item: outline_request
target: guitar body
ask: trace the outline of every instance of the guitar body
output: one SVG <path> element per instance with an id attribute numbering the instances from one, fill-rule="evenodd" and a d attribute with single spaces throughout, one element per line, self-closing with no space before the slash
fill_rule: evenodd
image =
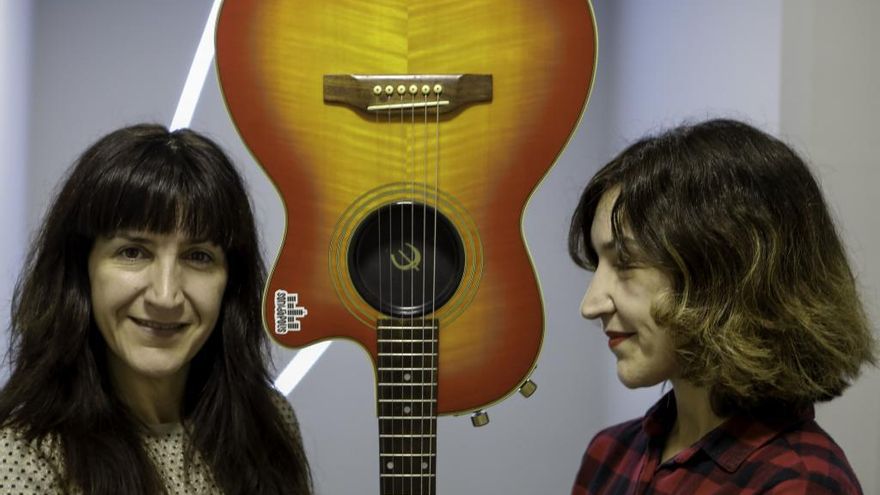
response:
<path id="1" fill-rule="evenodd" d="M 534 368 L 542 342 L 544 319 L 539 285 L 522 235 L 522 216 L 529 197 L 567 143 L 587 103 L 595 66 L 596 32 L 588 0 L 369 0 L 225 0 L 217 23 L 217 65 L 226 104 L 243 139 L 281 194 L 288 219 L 281 251 L 272 268 L 264 299 L 264 323 L 276 343 L 293 348 L 332 338 L 354 339 L 378 364 L 377 321 L 431 318 L 438 325 L 436 414 L 465 413 L 495 402 L 515 391 Z M 381 93 L 376 101 L 403 102 L 399 107 L 370 111 L 328 101 L 326 75 L 385 75 L 416 75 L 417 93 Z M 455 91 L 422 93 L 421 87 L 446 73 L 491 75 L 491 97 L 440 115 L 439 101 Z M 429 240 L 438 230 L 446 232 L 445 249 Z M 373 267 L 382 279 L 378 287 L 368 287 Z"/>

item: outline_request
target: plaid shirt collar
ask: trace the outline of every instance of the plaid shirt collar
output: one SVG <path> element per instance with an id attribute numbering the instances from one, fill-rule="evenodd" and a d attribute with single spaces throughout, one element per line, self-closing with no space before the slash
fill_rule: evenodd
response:
<path id="1" fill-rule="evenodd" d="M 696 453 L 701 450 L 707 453 L 719 467 L 729 473 L 736 471 L 739 467 L 752 453 L 784 431 L 803 422 L 814 419 L 814 408 L 811 406 L 799 412 L 792 412 L 771 416 L 767 415 L 755 417 L 736 415 L 728 419 L 719 427 L 708 433 L 695 444 L 674 457 L 675 463 L 684 464 Z M 677 413 L 674 391 L 670 391 L 659 400 L 646 414 L 642 422 L 642 426 L 650 442 L 663 441 L 672 429 Z"/>

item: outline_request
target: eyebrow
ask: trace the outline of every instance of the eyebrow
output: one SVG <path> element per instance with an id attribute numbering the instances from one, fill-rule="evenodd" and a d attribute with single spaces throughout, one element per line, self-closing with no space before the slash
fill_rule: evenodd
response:
<path id="1" fill-rule="evenodd" d="M 139 233 L 126 232 L 122 231 L 115 234 L 114 237 L 118 237 L 126 240 L 132 242 L 147 244 L 155 242 L 153 240 Z M 216 244 L 216 243 L 206 238 L 185 238 L 184 240 L 188 245 L 209 244 Z"/>
<path id="2" fill-rule="evenodd" d="M 148 243 L 152 241 L 149 238 L 136 234 L 125 232 L 118 232 L 111 237 L 117 237 L 128 241 L 142 243 Z"/>
<path id="3" fill-rule="evenodd" d="M 593 246 L 595 251 L 598 253 L 601 252 L 616 251 L 618 243 L 615 239 L 612 239 L 603 243 L 597 248 Z M 625 237 L 620 241 L 624 246 L 624 248 L 631 251 L 638 250 L 638 244 L 634 238 L 630 237 Z"/>

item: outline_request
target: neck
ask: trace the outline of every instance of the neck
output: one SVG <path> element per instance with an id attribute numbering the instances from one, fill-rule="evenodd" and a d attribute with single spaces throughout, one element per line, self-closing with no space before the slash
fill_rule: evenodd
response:
<path id="1" fill-rule="evenodd" d="M 148 425 L 179 422 L 181 418 L 181 409 L 185 388 L 187 371 L 186 367 L 173 376 L 157 378 L 147 377 L 134 373 L 111 356 L 109 363 L 111 382 L 118 397 L 138 419 Z"/>
<path id="2" fill-rule="evenodd" d="M 722 424 L 727 418 L 719 416 L 712 410 L 708 388 L 699 387 L 682 380 L 672 380 L 675 396 L 677 411 L 676 419 L 668 438 L 664 459 L 672 456 L 696 442 L 708 433 Z"/>

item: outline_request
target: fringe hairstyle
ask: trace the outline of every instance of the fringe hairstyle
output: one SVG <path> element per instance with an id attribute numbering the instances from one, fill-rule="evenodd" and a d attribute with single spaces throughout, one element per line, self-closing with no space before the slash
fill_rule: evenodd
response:
<path id="1" fill-rule="evenodd" d="M 228 261 L 228 279 L 217 323 L 206 343 L 191 361 L 181 413 L 188 434 L 187 460 L 197 450 L 212 471 L 216 483 L 226 494 L 311 494 L 310 471 L 299 439 L 287 426 L 273 400 L 267 364 L 269 347 L 261 322 L 261 296 L 265 275 L 250 204 L 241 178 L 221 149 L 212 141 L 188 129 L 171 132 L 159 125 L 138 125 L 111 132 L 80 156 L 57 194 L 32 245 L 12 303 L 10 356 L 13 366 L 10 379 L 0 393 L 0 425 L 21 429 L 28 441 L 58 439 L 65 462 L 66 485 L 94 495 L 152 495 L 164 489 L 139 439 L 144 427 L 114 394 L 108 375 L 105 344 L 92 316 L 87 260 L 95 239 L 126 229 L 164 234 L 180 231 L 192 237 L 209 240 L 222 247 Z"/>
<path id="2" fill-rule="evenodd" d="M 670 332 L 683 378 L 697 385 L 709 387 L 712 406 L 717 414 L 747 413 L 778 406 L 803 407 L 839 396 L 866 363 L 876 364 L 876 347 L 845 252 L 817 182 L 801 158 L 784 143 L 744 123 L 728 120 L 714 120 L 694 125 L 687 125 L 635 142 L 597 172 L 584 191 L 570 224 L 569 253 L 577 265 L 594 271 L 599 259 L 588 238 L 600 196 L 616 186 L 621 189 L 611 213 L 613 237 L 623 259 L 631 255 L 622 241 L 624 230 L 635 239 L 646 262 L 669 274 L 673 291 L 658 298 L 651 310 L 656 322 Z"/>

